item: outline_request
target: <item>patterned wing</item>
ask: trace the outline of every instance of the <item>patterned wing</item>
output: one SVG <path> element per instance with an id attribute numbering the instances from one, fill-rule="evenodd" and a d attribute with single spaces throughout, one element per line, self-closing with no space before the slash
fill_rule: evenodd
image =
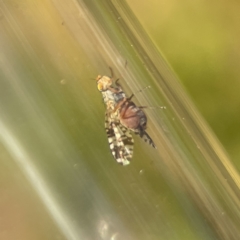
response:
<path id="1" fill-rule="evenodd" d="M 112 152 L 113 157 L 115 158 L 117 162 L 123 165 L 127 165 L 131 162 L 130 161 L 133 156 L 133 147 L 134 141 L 132 135 L 131 135 L 129 130 L 120 124 L 118 120 L 117 122 L 116 119 L 110 117 L 108 112 L 106 112 L 105 119 L 105 127 L 111 152 Z"/>
<path id="2" fill-rule="evenodd" d="M 135 132 L 134 133 L 140 136 L 143 140 L 143 141 L 147 143 L 154 148 L 157 148 L 153 141 L 146 131 L 144 130 L 139 131 L 138 129 L 133 131 Z"/>

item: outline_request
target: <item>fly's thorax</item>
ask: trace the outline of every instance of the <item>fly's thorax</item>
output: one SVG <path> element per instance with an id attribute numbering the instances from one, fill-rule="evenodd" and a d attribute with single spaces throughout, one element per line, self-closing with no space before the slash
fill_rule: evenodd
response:
<path id="1" fill-rule="evenodd" d="M 105 90 L 107 91 L 102 91 L 102 94 L 105 104 L 110 101 L 115 102 L 115 99 L 113 93 L 109 90 Z"/>
<path id="2" fill-rule="evenodd" d="M 102 95 L 105 103 L 106 105 L 108 101 L 110 101 L 114 102 L 115 105 L 122 101 L 126 98 L 126 94 L 121 90 L 119 92 L 117 88 L 114 89 L 117 91 L 113 92 L 112 89 L 112 88 L 105 91 L 102 91 Z"/>
<path id="3" fill-rule="evenodd" d="M 118 103 L 124 99 L 126 98 L 126 94 L 122 91 L 123 90 L 118 88 L 118 92 L 113 94 L 114 99 L 116 103 Z"/>

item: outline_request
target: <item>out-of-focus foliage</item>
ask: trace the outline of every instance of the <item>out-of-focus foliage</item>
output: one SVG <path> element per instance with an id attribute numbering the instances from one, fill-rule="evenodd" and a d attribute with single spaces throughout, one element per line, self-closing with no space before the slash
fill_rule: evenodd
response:
<path id="1" fill-rule="evenodd" d="M 140 26 L 124 1 L 111 0 L 107 1 L 99 0 L 1 0 L 0 4 L 1 14 L 0 23 L 1 47 L 0 62 L 1 72 L 0 117 L 1 189 L 0 208 L 6 211 L 1 221 L 0 239 L 19 239 L 23 240 L 42 239 L 57 240 L 61 239 L 76 240 L 82 239 L 97 240 L 121 239 L 166 240 L 214 240 L 239 239 L 239 191 L 240 181 L 238 175 L 195 109 L 158 52 Z M 109 75 L 109 66 L 114 68 L 116 77 L 120 77 L 125 92 L 131 93 L 150 85 L 152 89 L 136 94 L 134 101 L 138 104 L 159 107 L 146 109 L 148 120 L 148 131 L 158 148 L 152 148 L 135 136 L 134 156 L 132 162 L 126 169 L 115 162 L 110 152 L 104 127 L 104 104 L 94 78 L 99 74 Z M 127 58 L 129 66 L 124 66 Z"/>
<path id="2" fill-rule="evenodd" d="M 171 65 L 180 78 L 197 106 L 223 144 L 226 148 L 236 166 L 240 171 L 240 164 L 239 160 L 240 156 L 240 100 L 239 96 L 240 82 L 240 45 L 239 41 L 240 37 L 240 3 L 237 1 L 204 1 L 189 1 L 185 0 L 181 1 L 174 0 L 166 1 L 159 1 L 153 0 L 147 1 L 127 0 L 133 11 Z"/>

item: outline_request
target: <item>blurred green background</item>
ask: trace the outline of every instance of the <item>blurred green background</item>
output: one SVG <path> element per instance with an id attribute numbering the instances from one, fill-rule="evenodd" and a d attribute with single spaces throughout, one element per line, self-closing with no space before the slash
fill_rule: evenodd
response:
<path id="1" fill-rule="evenodd" d="M 160 235 L 164 240 L 183 239 L 219 239 L 219 235 L 225 240 L 224 236 L 233 236 L 238 240 L 238 200 L 237 195 L 239 188 L 233 189 L 232 177 L 237 182 L 238 176 L 228 174 L 219 174 L 219 167 L 223 163 L 215 156 L 213 165 L 212 155 L 207 154 L 199 141 L 192 141 L 193 135 L 178 126 L 177 118 L 172 117 L 170 121 L 165 121 L 172 113 L 170 107 L 165 111 L 155 111 L 160 115 L 158 123 L 162 124 L 156 133 L 158 140 L 158 150 L 153 151 L 136 138 L 134 162 L 127 168 L 122 168 L 114 162 L 108 147 L 103 126 L 104 118 L 104 107 L 100 94 L 97 90 L 95 81 L 89 80 L 109 71 L 108 66 L 120 66 L 124 69 L 125 60 L 129 60 L 129 71 L 136 63 L 138 54 L 135 62 L 123 51 L 133 53 L 134 43 L 122 40 L 118 26 L 123 23 L 111 4 L 118 1 L 102 0 L 96 1 L 85 0 L 85 4 L 93 5 L 88 9 L 83 7 L 83 1 L 50 0 L 2 0 L 0 4 L 0 22 L 1 44 L 0 64 L 1 68 L 0 133 L 1 188 L 0 207 L 2 220 L 0 227 L 0 239 L 9 240 L 111 239 L 135 239 L 158 239 Z M 223 12 L 233 12 L 233 10 L 217 10 L 207 2 L 197 3 L 186 2 L 134 1 L 128 2 L 142 24 L 188 90 L 197 106 L 224 144 L 233 159 L 237 159 L 237 132 L 226 128 L 234 125 L 231 121 L 238 116 L 230 116 L 229 109 L 234 109 L 234 100 L 230 103 L 226 89 L 237 89 L 233 82 L 225 82 L 237 78 L 237 70 L 233 69 L 237 61 L 232 33 L 237 29 L 236 23 L 230 32 L 224 21 Z M 168 139 L 172 134 L 167 126 L 176 126 L 176 134 L 171 136 L 187 134 L 183 142 L 170 145 Z M 145 78 L 141 76 L 135 88 L 146 85 Z M 158 88 L 152 88 L 143 98 L 149 99 Z M 113 51 L 112 40 L 116 44 L 121 51 Z M 101 23 L 96 27 L 91 14 Z M 134 81 L 120 76 L 134 86 Z M 221 96 L 222 104 L 215 104 L 219 97 Z M 234 17 L 229 14 L 233 23 L 238 21 Z M 185 124 L 190 119 L 180 118 Z M 149 124 L 149 130 L 154 129 L 154 125 Z M 223 165 L 230 168 L 226 160 Z M 148 117 L 155 113 L 150 110 Z"/>
<path id="2" fill-rule="evenodd" d="M 151 0 L 147 1 L 127 0 L 133 11 L 158 48 L 162 53 L 170 64 L 191 97 L 196 106 L 209 124 L 226 149 L 237 169 L 240 170 L 240 163 L 238 160 L 240 156 L 240 111 L 239 113 L 240 101 L 239 93 L 240 87 L 240 48 L 239 44 L 240 34 L 240 2 L 236 1 L 191 1 L 185 0 L 181 1 L 173 0 L 165 1 Z"/>

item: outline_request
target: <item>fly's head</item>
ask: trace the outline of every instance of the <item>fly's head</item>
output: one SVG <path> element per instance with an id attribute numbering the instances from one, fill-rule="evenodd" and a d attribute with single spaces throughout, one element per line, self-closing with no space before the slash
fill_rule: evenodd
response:
<path id="1" fill-rule="evenodd" d="M 110 88 L 113 83 L 112 80 L 113 79 L 107 76 L 104 76 L 98 75 L 96 79 L 97 83 L 97 87 L 100 92 L 105 91 Z"/>

